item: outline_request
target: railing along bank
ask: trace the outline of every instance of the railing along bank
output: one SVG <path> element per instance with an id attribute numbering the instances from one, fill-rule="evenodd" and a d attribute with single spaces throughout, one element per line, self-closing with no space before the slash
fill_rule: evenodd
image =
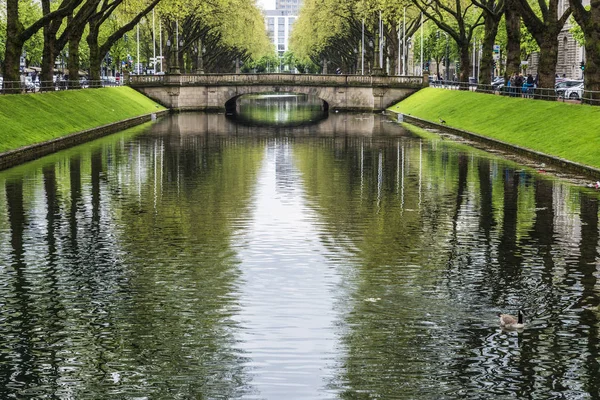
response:
<path id="1" fill-rule="evenodd" d="M 85 80 L 68 80 L 46 81 L 27 82 L 21 81 L 0 81 L 0 94 L 8 94 L 31 93 L 64 90 L 69 90 L 117 86 L 121 85 L 121 82 L 116 80 L 113 81 L 104 79 L 106 80 L 93 81 Z"/>
<path id="2" fill-rule="evenodd" d="M 399 86 L 404 87 L 408 86 L 421 87 L 423 83 L 423 77 L 417 76 L 378 76 L 356 75 L 316 75 L 294 74 L 182 74 L 178 75 L 130 75 L 125 81 L 132 86 L 146 86 L 170 84 L 183 85 L 240 85 L 277 84 L 317 86 L 331 85 L 338 86 Z"/>
<path id="3" fill-rule="evenodd" d="M 554 100 L 578 104 L 584 104 L 600 106 L 600 92 L 583 89 L 579 90 L 570 89 L 570 94 L 565 95 L 566 89 L 546 88 L 522 86 L 523 87 L 513 87 L 501 85 L 500 86 L 481 84 L 450 81 L 432 81 L 429 86 L 449 90 L 468 90 L 476 92 L 503 96 L 533 99 L 550 101 Z"/>

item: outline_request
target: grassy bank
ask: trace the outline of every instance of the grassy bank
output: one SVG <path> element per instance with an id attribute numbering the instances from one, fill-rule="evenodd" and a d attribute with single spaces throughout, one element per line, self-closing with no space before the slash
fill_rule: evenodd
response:
<path id="1" fill-rule="evenodd" d="M 445 120 L 448 126 L 468 131 L 554 156 L 595 167 L 600 168 L 600 108 L 583 105 L 498 96 L 462 91 L 453 91 L 427 87 L 389 109 L 426 120 L 439 123 L 439 119 Z"/>
<path id="2" fill-rule="evenodd" d="M 129 87 L 108 88 L 79 90 L 17 95 L 5 95 L 0 97 L 0 153 L 25 146 L 46 141 L 73 133 L 165 109 Z"/>

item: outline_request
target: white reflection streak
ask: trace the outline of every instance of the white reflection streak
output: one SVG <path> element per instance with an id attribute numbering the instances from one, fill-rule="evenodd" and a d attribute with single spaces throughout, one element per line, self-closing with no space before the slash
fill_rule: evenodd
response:
<path id="1" fill-rule="evenodd" d="M 155 141 L 154 146 L 154 155 L 153 159 L 154 169 L 154 208 L 155 214 L 157 211 L 157 158 L 158 160 L 157 153 L 157 144 Z"/>
<path id="2" fill-rule="evenodd" d="M 377 199 L 377 203 L 378 211 L 379 211 L 381 199 L 382 183 L 383 168 L 382 167 L 382 154 L 381 149 L 379 153 L 378 168 L 378 180 Z"/>
<path id="3" fill-rule="evenodd" d="M 404 163 L 405 151 L 404 144 L 402 147 L 402 155 L 401 174 L 401 210 L 403 210 L 404 206 L 404 180 L 405 174 L 404 167 L 405 161 Z"/>
<path id="4" fill-rule="evenodd" d="M 138 201 L 141 206 L 141 157 L 141 144 L 138 143 L 138 154 L 137 171 L 138 191 Z"/>
<path id="5" fill-rule="evenodd" d="M 364 162 L 364 143 L 365 142 L 361 141 L 361 145 L 360 164 L 360 185 L 361 201 L 362 201 L 363 190 L 364 180 L 363 182 Z"/>
<path id="6" fill-rule="evenodd" d="M 420 209 L 422 198 L 422 141 L 420 141 L 419 156 L 419 209 Z"/>
<path id="7" fill-rule="evenodd" d="M 400 142 L 398 139 L 397 144 L 397 157 L 396 176 L 396 193 L 400 192 L 399 191 L 400 183 Z"/>

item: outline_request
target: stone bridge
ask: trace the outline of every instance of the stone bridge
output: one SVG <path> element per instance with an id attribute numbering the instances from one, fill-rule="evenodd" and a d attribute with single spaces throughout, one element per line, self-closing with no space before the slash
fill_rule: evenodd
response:
<path id="1" fill-rule="evenodd" d="M 427 84 L 427 77 L 411 76 L 326 75 L 288 74 L 180 74 L 176 75 L 131 75 L 126 80 L 130 86 L 168 108 L 176 111 L 199 110 L 234 110 L 237 98 L 246 94 L 271 93 L 299 93 L 313 95 L 321 99 L 325 110 L 358 111 L 381 111 L 412 94 Z"/>

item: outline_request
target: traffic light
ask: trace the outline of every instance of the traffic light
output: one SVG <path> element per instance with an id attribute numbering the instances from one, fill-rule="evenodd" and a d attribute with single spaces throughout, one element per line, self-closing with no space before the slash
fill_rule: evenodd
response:
<path id="1" fill-rule="evenodd" d="M 582 71 L 584 71 L 585 65 L 586 64 L 582 61 L 581 60 L 580 67 Z"/>

